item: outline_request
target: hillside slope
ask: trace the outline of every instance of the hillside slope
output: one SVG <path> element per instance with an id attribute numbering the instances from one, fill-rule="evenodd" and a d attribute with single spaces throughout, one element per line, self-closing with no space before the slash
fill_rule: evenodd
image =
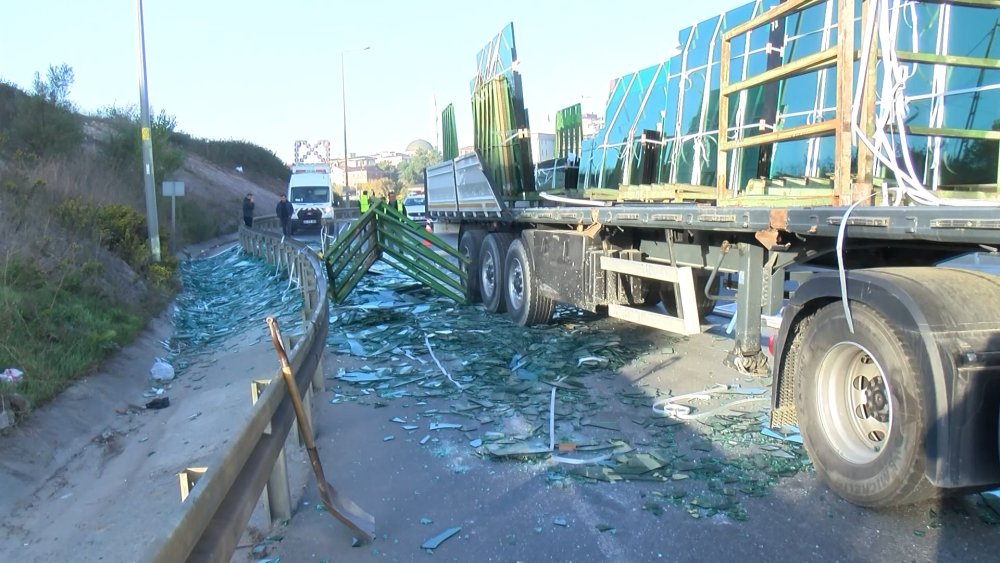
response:
<path id="1" fill-rule="evenodd" d="M 29 95 L 8 84 L 0 83 L 0 369 L 15 368 L 26 374 L 20 383 L 0 383 L 0 430 L 24 416 L 21 408 L 13 418 L 11 406 L 23 405 L 22 396 L 36 407 L 50 400 L 73 381 L 93 371 L 104 359 L 134 340 L 144 325 L 161 313 L 179 288 L 176 255 L 183 257 L 185 247 L 236 233 L 242 218 L 241 201 L 247 193 L 254 193 L 258 215 L 272 215 L 280 193 L 285 190 L 289 169 L 270 151 L 243 141 L 198 139 L 173 130 L 174 120 L 160 113 L 152 124 L 156 177 L 156 200 L 162 260 L 155 261 L 150 251 L 138 123 L 133 111 L 116 110 L 97 117 L 76 114 L 71 106 L 38 94 Z M 164 180 L 184 181 L 186 195 L 173 201 L 159 194 Z M 176 233 L 172 233 L 172 203 L 176 208 Z"/>

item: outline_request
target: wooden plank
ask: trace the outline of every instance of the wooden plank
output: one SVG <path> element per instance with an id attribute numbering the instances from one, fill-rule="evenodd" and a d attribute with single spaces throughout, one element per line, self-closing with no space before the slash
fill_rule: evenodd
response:
<path id="1" fill-rule="evenodd" d="M 837 119 L 832 119 L 815 123 L 771 132 L 730 142 L 720 139 L 719 144 L 725 150 L 729 150 L 778 142 L 796 140 L 836 132 L 838 123 Z"/>
<path id="2" fill-rule="evenodd" d="M 789 0 L 779 5 L 774 7 L 760 15 L 750 20 L 731 29 L 723 35 L 723 39 L 728 40 L 774 21 L 792 13 L 806 8 L 819 3 L 823 0 Z"/>
<path id="3" fill-rule="evenodd" d="M 837 87 L 835 120 L 838 126 L 835 133 L 834 160 L 834 205 L 852 204 L 853 195 L 851 165 L 852 125 L 852 111 L 854 88 L 854 29 L 855 4 L 853 0 L 839 1 L 838 12 L 838 42 L 836 48 Z"/>
<path id="4" fill-rule="evenodd" d="M 906 62 L 911 62 L 931 64 L 940 64 L 954 66 L 990 69 L 1000 69 L 1000 59 L 973 57 L 950 55 L 939 55 L 931 53 L 923 53 L 904 51 L 897 51 L 896 54 L 899 60 Z"/>
<path id="5" fill-rule="evenodd" d="M 859 114 L 859 128 L 869 139 L 874 134 L 875 94 L 877 75 L 877 48 L 872 48 L 869 53 L 867 71 L 865 76 L 859 78 L 864 83 Z M 872 171 L 874 159 L 874 154 L 864 143 L 858 142 L 856 177 L 852 199 L 856 201 L 863 198 L 868 200 L 871 196 L 873 187 Z M 861 7 L 861 21 L 866 23 L 869 10 L 875 9 L 872 0 L 863 0 Z"/>
<path id="6" fill-rule="evenodd" d="M 1000 8 L 1000 0 L 947 0 L 947 3 L 953 5 L 961 5 L 973 7 L 992 8 Z M 945 0 L 922 0 L 926 3 L 944 3 Z"/>
<path id="7" fill-rule="evenodd" d="M 717 145 L 717 160 L 716 197 L 721 200 L 727 192 L 727 151 L 722 148 L 722 141 L 728 140 L 729 120 L 729 98 L 727 93 L 730 68 L 731 42 L 723 37 L 721 48 L 720 61 L 720 93 L 718 109 L 718 133 L 720 141 Z"/>
<path id="8" fill-rule="evenodd" d="M 720 88 L 720 92 L 725 96 L 775 80 L 783 79 L 834 65 L 839 60 L 840 50 L 838 45 L 791 62 L 761 73 L 747 79 Z"/>
<path id="9" fill-rule="evenodd" d="M 919 126 L 908 126 L 907 130 L 910 134 L 926 136 L 936 136 L 954 138 L 1000 141 L 1000 131 L 971 130 L 952 128 L 938 128 Z"/>

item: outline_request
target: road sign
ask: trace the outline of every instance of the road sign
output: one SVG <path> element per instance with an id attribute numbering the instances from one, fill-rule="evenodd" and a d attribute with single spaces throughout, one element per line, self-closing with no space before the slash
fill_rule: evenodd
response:
<path id="1" fill-rule="evenodd" d="M 166 182 L 162 182 L 162 195 L 166 197 L 168 196 L 173 197 L 181 197 L 185 195 L 185 186 L 183 182 Z"/>

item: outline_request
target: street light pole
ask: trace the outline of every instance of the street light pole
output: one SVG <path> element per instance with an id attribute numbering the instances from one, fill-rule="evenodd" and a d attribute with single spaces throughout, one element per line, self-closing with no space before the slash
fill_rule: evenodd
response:
<path id="1" fill-rule="evenodd" d="M 344 191 L 345 197 L 349 197 L 350 193 L 349 176 L 349 165 L 347 139 L 347 123 L 346 100 L 346 84 L 345 61 L 345 54 L 349 52 L 362 51 L 370 49 L 370 45 L 363 48 L 351 51 L 341 51 L 342 83 L 342 98 L 343 120 L 344 161 L 344 165 L 345 185 Z"/>
<path id="2" fill-rule="evenodd" d="M 161 262 L 161 252 L 156 201 L 153 154 L 151 138 L 151 129 L 148 99 L 145 54 L 143 12 L 142 0 L 137 0 L 136 5 L 137 19 L 139 72 L 141 146 L 142 150 L 147 220 L 149 243 L 153 262 Z"/>

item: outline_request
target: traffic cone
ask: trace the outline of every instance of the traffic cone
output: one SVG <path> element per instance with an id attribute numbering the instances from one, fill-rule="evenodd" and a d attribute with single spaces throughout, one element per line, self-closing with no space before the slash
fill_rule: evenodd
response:
<path id="1" fill-rule="evenodd" d="M 433 233 L 433 229 L 432 224 L 429 218 L 425 222 L 425 231 L 428 233 Z M 426 237 L 423 241 L 423 245 L 426 247 L 430 247 L 431 243 Z"/>

